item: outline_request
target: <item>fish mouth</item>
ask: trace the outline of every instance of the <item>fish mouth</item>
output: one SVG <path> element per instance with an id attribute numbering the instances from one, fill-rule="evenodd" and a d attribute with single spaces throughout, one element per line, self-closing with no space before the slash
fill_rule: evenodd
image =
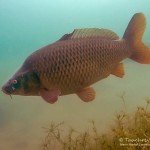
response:
<path id="1" fill-rule="evenodd" d="M 5 94 L 8 95 L 12 94 L 10 92 L 2 89 L 1 91 Z"/>
<path id="2" fill-rule="evenodd" d="M 1 90 L 4 94 L 9 95 L 12 100 L 11 92 L 9 90 L 2 88 Z"/>
<path id="3" fill-rule="evenodd" d="M 1 91 L 7 95 L 11 95 L 12 91 L 10 87 L 3 86 L 1 90 Z"/>

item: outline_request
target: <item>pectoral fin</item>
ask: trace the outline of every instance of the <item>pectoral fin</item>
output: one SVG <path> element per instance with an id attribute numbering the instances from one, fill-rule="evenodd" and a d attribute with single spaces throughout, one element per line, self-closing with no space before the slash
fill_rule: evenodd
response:
<path id="1" fill-rule="evenodd" d="M 42 98 L 49 103 L 53 104 L 54 103 L 58 100 L 58 98 L 61 93 L 58 89 L 51 90 L 47 90 L 43 89 L 39 91 L 41 92 L 39 93 Z"/>
<path id="2" fill-rule="evenodd" d="M 92 87 L 88 87 L 86 88 L 85 88 L 81 90 L 76 93 L 80 98 L 82 100 L 85 102 L 87 102 L 91 101 L 95 99 L 95 92 L 93 88 Z"/>
<path id="3" fill-rule="evenodd" d="M 125 73 L 124 72 L 124 68 L 123 63 L 119 63 L 116 67 L 111 74 L 112 74 L 118 77 L 122 78 L 123 77 Z"/>

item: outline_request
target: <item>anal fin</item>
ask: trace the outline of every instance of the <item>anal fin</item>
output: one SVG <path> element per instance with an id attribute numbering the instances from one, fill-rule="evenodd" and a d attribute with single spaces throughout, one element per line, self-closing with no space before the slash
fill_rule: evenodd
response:
<path id="1" fill-rule="evenodd" d="M 123 78 L 124 74 L 126 74 L 124 72 L 124 68 L 123 63 L 119 63 L 116 67 L 111 74 L 121 78 Z"/>

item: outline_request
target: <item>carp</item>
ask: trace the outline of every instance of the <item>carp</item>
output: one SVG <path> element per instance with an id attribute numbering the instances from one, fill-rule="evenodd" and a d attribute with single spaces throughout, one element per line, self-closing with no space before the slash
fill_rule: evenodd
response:
<path id="1" fill-rule="evenodd" d="M 82 101 L 88 102 L 94 100 L 96 95 L 94 90 L 91 85 L 107 77 L 111 74 L 121 78 L 125 75 L 122 61 L 127 58 L 130 58 L 135 61 L 142 64 L 150 64 L 150 50 L 142 41 L 142 36 L 144 32 L 146 25 L 146 21 L 145 16 L 141 13 L 136 13 L 132 18 L 122 38 L 112 31 L 107 29 L 90 28 L 80 29 L 75 29 L 71 34 L 66 34 L 61 38 L 57 41 L 34 52 L 27 58 L 21 67 L 9 81 L 2 87 L 2 91 L 7 94 L 10 95 L 37 96 L 41 96 L 46 102 L 53 103 L 57 101 L 59 96 L 71 94 L 77 94 Z"/>

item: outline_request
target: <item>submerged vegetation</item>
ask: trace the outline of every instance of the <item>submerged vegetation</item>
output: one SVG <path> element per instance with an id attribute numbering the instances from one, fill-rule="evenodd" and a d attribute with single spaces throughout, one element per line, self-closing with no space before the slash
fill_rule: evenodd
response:
<path id="1" fill-rule="evenodd" d="M 64 129 L 64 123 L 60 123 L 56 124 L 52 122 L 48 128 L 45 128 L 46 134 L 47 134 L 42 144 L 42 150 L 53 150 L 51 149 L 60 150 L 149 150 L 150 148 L 150 112 L 149 108 L 150 102 L 150 98 L 146 98 L 146 106 L 144 107 L 137 107 L 137 110 L 132 114 L 130 114 L 125 110 L 119 113 L 115 116 L 115 121 L 113 127 L 110 127 L 110 132 L 103 134 L 99 133 L 94 121 L 91 121 L 91 128 L 81 133 L 73 129 L 71 129 L 66 133 L 64 133 L 62 129 Z M 125 103 L 124 95 L 122 95 L 121 98 L 126 108 Z"/>

